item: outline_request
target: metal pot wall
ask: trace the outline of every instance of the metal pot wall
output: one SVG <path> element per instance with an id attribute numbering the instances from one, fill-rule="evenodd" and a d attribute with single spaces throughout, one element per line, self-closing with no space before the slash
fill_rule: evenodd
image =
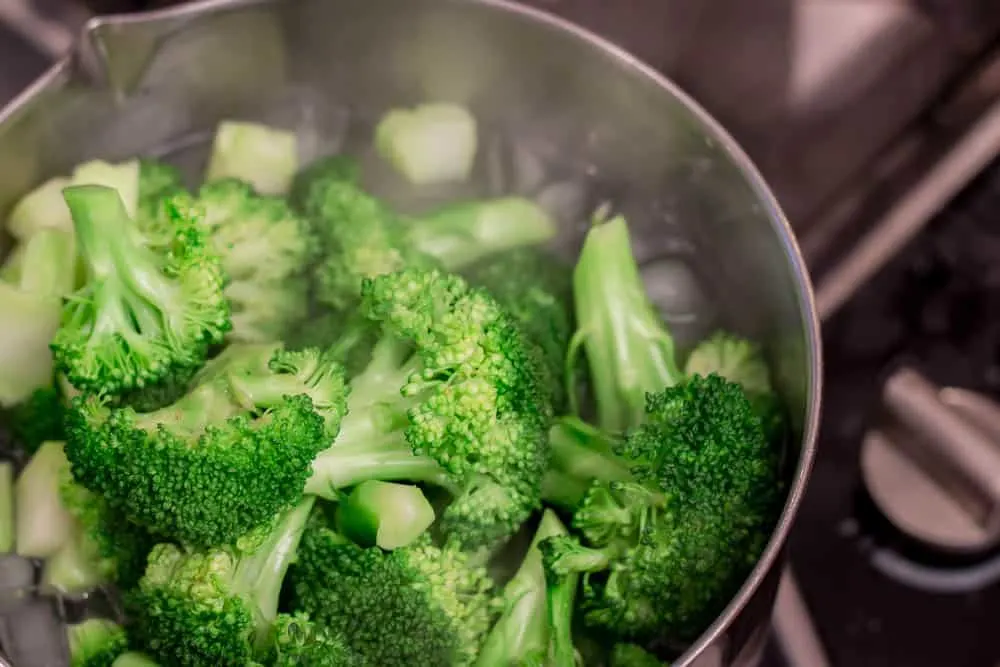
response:
<path id="1" fill-rule="evenodd" d="M 711 627 L 674 663 L 675 667 L 751 665 L 764 639 L 782 564 L 782 545 L 805 486 L 813 456 L 821 390 L 819 331 L 807 272 L 787 222 L 754 166 L 721 127 L 673 84 L 627 54 L 577 27 L 541 12 L 497 0 L 212 0 L 155 13 L 96 19 L 89 23 L 77 48 L 0 114 L 0 214 L 33 185 L 88 158 L 120 159 L 139 154 L 168 155 L 198 170 L 215 124 L 225 118 L 255 119 L 298 129 L 306 153 L 331 152 L 386 107 L 428 100 L 449 100 L 469 105 L 494 137 L 514 136 L 546 165 L 558 165 L 560 177 L 584 185 L 589 204 L 607 199 L 629 216 L 640 262 L 680 261 L 691 267 L 713 305 L 714 319 L 700 315 L 701 327 L 719 322 L 763 342 L 797 430 L 787 457 L 787 503 L 764 555 L 734 599 Z M 587 219 L 582 211 L 566 223 L 565 248 L 573 252 Z"/>

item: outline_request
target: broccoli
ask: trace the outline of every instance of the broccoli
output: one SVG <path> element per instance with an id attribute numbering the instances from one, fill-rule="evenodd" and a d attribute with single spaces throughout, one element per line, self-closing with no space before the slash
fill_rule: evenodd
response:
<path id="1" fill-rule="evenodd" d="M 128 643 L 125 631 L 119 624 L 106 619 L 92 618 L 79 623 L 67 626 L 66 630 L 70 656 L 70 667 L 112 667 L 116 660 L 128 650 Z"/>
<path id="2" fill-rule="evenodd" d="M 278 197 L 257 195 L 249 184 L 233 179 L 224 179 L 202 186 L 197 202 L 205 209 L 212 245 L 222 258 L 222 267 L 228 279 L 224 292 L 232 311 L 232 329 L 228 339 L 238 342 L 269 342 L 282 339 L 287 333 L 300 325 L 309 313 L 309 287 L 306 272 L 312 261 L 316 245 L 309 224 L 294 212 L 284 200 Z"/>
<path id="3" fill-rule="evenodd" d="M 250 550 L 227 547 L 195 552 L 172 544 L 157 544 L 150 555 L 145 573 L 137 587 L 125 596 L 131 623 L 129 632 L 134 644 L 160 663 L 174 667 L 202 667 L 206 665 L 245 667 L 270 651 L 278 609 L 279 594 L 289 565 L 293 559 L 314 503 L 311 496 L 278 517 L 273 526 Z"/>
<path id="4" fill-rule="evenodd" d="M 0 464 L 0 554 L 8 554 L 14 549 L 16 532 L 15 531 L 15 492 L 14 479 L 15 475 L 13 463 L 3 460 Z"/>
<path id="5" fill-rule="evenodd" d="M 344 182 L 352 184 L 358 183 L 360 179 L 360 166 L 355 158 L 341 153 L 321 158 L 300 170 L 294 177 L 288 198 L 290 204 L 300 212 L 305 213 L 307 203 L 312 197 L 313 187 L 322 188 L 328 182 Z"/>
<path id="6" fill-rule="evenodd" d="M 771 382 L 770 372 L 759 346 L 750 341 L 725 332 L 717 332 L 699 344 L 689 355 L 685 367 L 686 375 L 707 375 L 715 373 L 742 386 L 762 422 L 770 442 L 780 444 L 786 433 L 787 423 L 784 408 Z"/>
<path id="7" fill-rule="evenodd" d="M 296 135 L 292 132 L 248 122 L 224 121 L 217 128 L 204 180 L 209 182 L 233 178 L 247 182 L 258 192 L 265 195 L 284 195 L 288 190 L 298 166 L 298 143 Z"/>
<path id="8" fill-rule="evenodd" d="M 377 547 L 362 548 L 319 522 L 313 522 L 302 538 L 291 575 L 293 587 L 293 607 L 308 614 L 318 624 L 343 639 L 354 654 L 366 665 L 413 665 L 450 667 L 472 664 L 493 619 L 496 605 L 493 597 L 492 584 L 484 568 L 472 566 L 463 552 L 450 547 L 440 548 L 432 545 L 426 536 L 410 546 L 387 552 Z"/>
<path id="9" fill-rule="evenodd" d="M 336 516 L 337 530 L 347 538 L 362 546 L 376 546 L 390 550 L 408 545 L 422 535 L 435 520 L 434 509 L 418 487 L 375 480 L 366 480 L 353 489 L 339 504 Z"/>
<path id="10" fill-rule="evenodd" d="M 575 417 L 563 417 L 556 420 L 549 432 L 551 462 L 542 486 L 543 499 L 548 503 L 568 511 L 575 510 L 595 480 L 606 482 L 624 482 L 633 480 L 627 463 L 615 455 L 614 451 L 619 439 Z"/>
<path id="11" fill-rule="evenodd" d="M 347 377 L 351 379 L 363 372 L 372 359 L 373 352 L 380 337 L 380 328 L 358 312 L 347 313 L 328 311 L 316 317 L 311 318 L 289 334 L 285 341 L 287 349 L 298 350 L 313 347 L 324 349 L 326 354 L 343 366 Z"/>
<path id="12" fill-rule="evenodd" d="M 185 191 L 181 174 L 175 167 L 154 159 L 141 159 L 139 165 L 138 198 L 136 218 L 144 222 L 155 219 L 161 214 L 164 201 Z"/>
<path id="13" fill-rule="evenodd" d="M 196 546 L 227 545 L 299 500 L 314 458 L 337 434 L 347 398 L 342 369 L 317 350 L 286 352 L 280 344 L 231 346 L 205 366 L 193 380 L 192 390 L 175 403 L 154 412 L 140 414 L 130 407 L 111 408 L 101 396 L 77 397 L 67 415 L 67 452 L 76 479 L 85 487 L 101 495 L 130 520 L 148 527 L 153 533 Z"/>
<path id="14" fill-rule="evenodd" d="M 610 667 L 668 667 L 667 665 L 650 653 L 645 650 L 641 647 L 634 644 L 626 644 L 622 643 L 614 646 L 611 654 Z"/>
<path id="15" fill-rule="evenodd" d="M 57 552 L 70 539 L 74 519 L 62 501 L 62 488 L 69 475 L 69 466 L 62 442 L 47 442 L 42 444 L 22 470 L 15 484 L 15 508 L 16 548 L 19 555 L 29 558 L 48 558 Z"/>
<path id="16" fill-rule="evenodd" d="M 416 185 L 427 185 L 463 181 L 469 177 L 474 164 L 478 141 L 476 120 L 468 110 L 458 105 L 443 103 L 428 103 L 409 109 L 392 109 L 383 116 L 375 129 L 375 148 L 380 155 L 410 182 Z"/>
<path id="17" fill-rule="evenodd" d="M 484 291 L 472 289 L 460 277 L 439 272 L 412 269 L 364 281 L 361 312 L 385 328 L 385 336 L 377 345 L 368 368 L 352 380 L 348 413 L 335 444 L 317 457 L 307 490 L 325 497 L 367 479 L 420 481 L 442 485 L 457 495 L 442 515 L 442 531 L 470 548 L 490 545 L 513 534 L 539 504 L 541 480 L 548 460 L 546 430 L 551 413 L 533 354 L 512 318 Z"/>
<path id="18" fill-rule="evenodd" d="M 35 232 L 24 244 L 23 256 L 16 283 L 0 282 L 0 395 L 0 407 L 9 408 L 29 398 L 34 391 L 50 384 L 53 376 L 53 357 L 49 346 L 59 327 L 63 296 L 69 293 L 73 286 L 73 238 L 64 232 L 48 229 Z"/>
<path id="19" fill-rule="evenodd" d="M 572 299 L 572 273 L 555 258 L 535 248 L 522 248 L 501 255 L 470 271 L 469 280 L 471 284 L 484 288 L 517 320 L 527 338 L 538 347 L 551 391 L 553 408 L 558 413 L 566 409 L 566 394 L 565 361 L 573 328 Z"/>
<path id="20" fill-rule="evenodd" d="M 555 582 L 575 574 L 585 575 L 580 608 L 586 625 L 624 641 L 645 640 L 664 634 L 679 641 L 691 640 L 710 622 L 739 585 L 766 542 L 780 495 L 776 458 L 761 425 L 741 387 L 716 375 L 694 376 L 648 397 L 645 422 L 616 445 L 615 453 L 628 464 L 633 481 L 595 483 L 574 513 L 572 526 L 583 535 L 583 544 L 571 537 L 558 537 L 541 542 L 548 576 Z"/>
<path id="21" fill-rule="evenodd" d="M 109 583 L 116 584 L 123 589 L 128 589 L 137 583 L 144 570 L 147 556 L 156 542 L 143 527 L 130 523 L 122 514 L 109 506 L 103 498 L 87 490 L 73 481 L 70 475 L 66 475 L 60 488 L 62 504 L 75 520 L 69 538 L 44 564 L 41 582 L 48 588 L 69 594 L 80 594 Z"/>
<path id="22" fill-rule="evenodd" d="M 316 267 L 317 299 L 333 308 L 344 310 L 356 305 L 358 291 L 363 279 L 394 272 L 406 268 L 431 268 L 439 266 L 451 270 L 461 269 L 494 254 L 524 246 L 542 244 L 555 234 L 555 223 L 543 210 L 530 201 L 514 197 L 453 205 L 412 220 L 405 220 L 354 184 L 336 178 L 314 183 L 305 208 L 316 227 L 323 244 L 325 257 Z"/>
<path id="23" fill-rule="evenodd" d="M 502 597 L 503 613 L 490 632 L 475 663 L 477 667 L 504 667 L 526 663 L 551 664 L 550 657 L 565 656 L 565 639 L 570 637 L 568 630 L 572 620 L 572 605 L 576 582 L 571 579 L 559 582 L 564 585 L 559 589 L 549 590 L 538 544 L 547 538 L 567 535 L 566 529 L 553 511 L 545 510 L 530 546 L 517 572 L 504 588 Z M 569 650 L 570 666 L 574 664 L 572 650 Z M 553 664 L 568 664 L 557 660 Z"/>
<path id="24" fill-rule="evenodd" d="M 280 614 L 273 625 L 270 654 L 264 662 L 269 667 L 363 667 L 361 663 L 341 638 L 314 624 L 305 613 Z"/>
<path id="25" fill-rule="evenodd" d="M 598 425 L 605 430 L 619 432 L 638 425 L 643 420 L 646 395 L 674 385 L 684 377 L 677 365 L 673 340 L 647 296 L 632 249 L 626 220 L 620 216 L 605 222 L 600 211 L 585 239 L 574 273 L 574 294 L 578 326 L 571 342 L 566 374 L 572 379 L 575 360 L 581 349 L 585 350 L 596 401 Z M 572 383 L 569 388 L 571 401 L 576 401 Z"/>
<path id="26" fill-rule="evenodd" d="M 49 441 L 65 441 L 64 419 L 65 411 L 65 404 L 61 393 L 55 385 L 36 389 L 27 399 L 15 406 L 5 414 L 6 423 L 15 441 L 24 453 L 31 457 L 43 443 Z"/>
<path id="27" fill-rule="evenodd" d="M 116 190 L 100 186 L 76 186 L 65 189 L 65 197 L 73 218 L 80 253 L 87 270 L 87 284 L 70 297 L 64 309 L 62 323 L 52 343 L 57 368 L 66 375 L 72 385 L 84 391 L 111 397 L 166 381 L 178 375 L 188 374 L 203 363 L 210 345 L 220 342 L 230 325 L 229 310 L 222 292 L 223 275 L 218 257 L 207 248 L 199 211 L 180 198 L 166 202 L 167 221 L 151 230 L 142 230 L 132 223 Z"/>

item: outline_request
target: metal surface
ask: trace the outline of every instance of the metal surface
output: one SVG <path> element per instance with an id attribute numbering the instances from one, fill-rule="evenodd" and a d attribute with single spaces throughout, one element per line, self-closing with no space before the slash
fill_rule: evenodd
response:
<path id="1" fill-rule="evenodd" d="M 151 14 L 94 20 L 74 56 L 58 62 L 34 87 L 0 113 L 0 213 L 33 185 L 81 160 L 100 156 L 109 159 L 161 151 L 209 133 L 219 120 L 230 117 L 272 120 L 275 109 L 298 109 L 289 124 L 308 129 L 321 147 L 337 144 L 342 123 L 323 124 L 327 112 L 347 103 L 357 124 L 390 106 L 437 98 L 470 105 L 486 126 L 512 133 L 540 154 L 556 160 L 630 213 L 639 255 L 646 260 L 667 254 L 683 236 L 724 320 L 739 331 L 763 341 L 800 436 L 789 460 L 788 501 L 765 553 L 727 610 L 673 665 L 688 667 L 700 656 L 705 664 L 746 665 L 768 621 L 780 571 L 781 547 L 805 487 L 813 455 L 821 387 L 819 335 L 808 277 L 787 223 L 755 168 L 723 130 L 685 95 L 649 67 L 577 27 L 531 9 L 493 0 L 303 0 L 296 2 L 215 1 Z M 567 229 L 567 245 L 575 246 L 582 228 Z"/>
<path id="2" fill-rule="evenodd" d="M 793 571 L 790 567 L 785 567 L 777 597 L 774 618 L 774 627 L 776 638 L 786 662 L 791 667 L 832 667 L 819 637 Z"/>

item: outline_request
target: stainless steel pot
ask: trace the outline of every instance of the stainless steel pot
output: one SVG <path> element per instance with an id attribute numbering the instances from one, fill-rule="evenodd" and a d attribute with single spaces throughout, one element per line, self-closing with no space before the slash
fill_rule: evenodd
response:
<path id="1" fill-rule="evenodd" d="M 751 665 L 764 639 L 780 573 L 782 546 L 807 481 L 814 451 L 821 387 L 819 332 L 808 275 L 787 222 L 754 166 L 722 128 L 672 83 L 619 49 L 560 19 L 500 0 L 213 0 L 155 13 L 97 19 L 89 23 L 77 48 L 0 114 L 0 214 L 33 185 L 85 159 L 168 153 L 197 169 L 205 142 L 220 119 L 237 117 L 262 120 L 297 128 L 306 152 L 328 152 L 385 107 L 433 99 L 468 103 L 495 136 L 516 136 L 521 146 L 569 180 L 585 184 L 594 201 L 608 199 L 629 215 L 641 261 L 680 257 L 691 266 L 722 322 L 763 342 L 797 429 L 788 457 L 786 506 L 767 549 L 745 584 L 712 626 L 674 664 L 678 667 Z M 566 224 L 565 248 L 573 250 L 585 220 L 582 214 Z"/>

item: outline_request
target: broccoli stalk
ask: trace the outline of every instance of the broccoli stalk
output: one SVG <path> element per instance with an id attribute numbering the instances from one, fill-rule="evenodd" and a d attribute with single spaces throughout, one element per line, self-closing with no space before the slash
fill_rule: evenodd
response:
<path id="1" fill-rule="evenodd" d="M 14 550 L 16 531 L 15 524 L 15 503 L 14 468 L 12 463 L 8 461 L 0 462 L 0 554 L 8 554 Z"/>
<path id="2" fill-rule="evenodd" d="M 714 374 L 706 378 L 695 376 L 649 397 L 645 422 L 614 447 L 616 455 L 626 462 L 633 481 L 594 483 L 573 515 L 573 526 L 583 537 L 583 544 L 572 537 L 552 538 L 541 543 L 548 575 L 555 583 L 575 574 L 588 575 L 580 607 L 585 624 L 622 641 L 647 640 L 664 635 L 679 641 L 690 640 L 704 629 L 741 583 L 766 542 L 778 505 L 780 487 L 775 454 L 742 388 Z"/>
<path id="3" fill-rule="evenodd" d="M 550 411 L 534 355 L 516 324 L 486 293 L 471 289 L 461 278 L 435 271 L 408 270 L 365 281 L 361 311 L 385 328 L 385 336 L 402 342 L 385 341 L 378 343 L 369 368 L 354 379 L 341 434 L 315 461 L 307 491 L 336 499 L 337 489 L 369 479 L 419 481 L 439 484 L 457 496 L 443 514 L 442 530 L 470 548 L 490 545 L 514 533 L 540 502 L 540 485 L 549 453 L 545 433 Z"/>
<path id="4" fill-rule="evenodd" d="M 119 656 L 110 667 L 159 667 L 158 663 L 148 656 L 142 653 L 130 651 Z"/>
<path id="5" fill-rule="evenodd" d="M 61 231 L 43 229 L 33 234 L 23 247 L 23 256 L 16 283 L 0 282 L 0 395 L 0 407 L 8 408 L 29 398 L 34 391 L 49 385 L 53 375 L 53 356 L 49 346 L 59 326 L 63 295 L 69 293 L 73 286 L 73 242 L 71 236 Z"/>
<path id="6" fill-rule="evenodd" d="M 628 482 L 631 477 L 627 464 L 614 454 L 617 439 L 575 417 L 562 417 L 555 422 L 549 432 L 549 442 L 551 453 L 550 467 L 543 482 L 543 499 L 554 506 L 570 511 L 575 510 L 595 481 L 608 482 Z"/>
<path id="7" fill-rule="evenodd" d="M 48 558 L 57 552 L 71 537 L 73 528 L 73 517 L 62 502 L 62 486 L 69 477 L 69 466 L 62 442 L 47 442 L 42 445 L 20 473 L 15 485 L 15 506 L 16 548 L 19 555 L 29 558 Z"/>
<path id="8" fill-rule="evenodd" d="M 574 272 L 574 291 L 578 328 L 572 339 L 566 370 L 571 401 L 575 403 L 574 376 L 576 357 L 582 349 L 586 353 L 596 402 L 598 426 L 608 431 L 619 432 L 638 425 L 643 420 L 646 395 L 674 385 L 684 377 L 677 365 L 673 340 L 647 296 L 632 250 L 627 222 L 619 215 L 608 222 L 598 217 L 587 235 Z M 572 411 L 580 413 L 575 404 Z"/>
<path id="9" fill-rule="evenodd" d="M 127 651 L 128 643 L 124 629 L 116 623 L 106 619 L 93 618 L 67 627 L 67 635 L 70 657 L 70 667 L 111 667 L 119 657 Z"/>
<path id="10" fill-rule="evenodd" d="M 198 213 L 181 200 L 167 205 L 168 219 L 156 229 L 141 231 L 131 220 L 117 191 L 103 186 L 73 186 L 63 192 L 73 218 L 79 250 L 87 271 L 87 283 L 67 301 L 63 314 L 63 322 L 52 343 L 57 367 L 81 390 L 112 397 L 153 385 L 181 374 L 188 374 L 203 363 L 210 345 L 220 342 L 229 325 L 229 311 L 222 292 L 223 275 L 217 257 L 207 249 Z"/>
<path id="11" fill-rule="evenodd" d="M 185 550 L 172 544 L 159 544 L 151 551 L 146 571 L 137 588 L 126 596 L 132 625 L 130 631 L 136 644 L 160 663 L 180 667 L 199 667 L 210 664 L 226 667 L 244 667 L 257 657 L 270 651 L 274 625 L 277 620 L 279 595 L 286 572 L 295 555 L 314 503 L 313 497 L 307 497 L 277 519 L 271 530 L 248 552 L 228 548 L 200 551 Z"/>
<path id="12" fill-rule="evenodd" d="M 388 550 L 403 547 L 413 542 L 429 528 L 435 517 L 433 508 L 419 488 L 411 485 L 398 484 L 368 479 L 355 487 L 337 507 L 337 529 L 349 539 L 364 547 L 376 546 Z"/>
<path id="13" fill-rule="evenodd" d="M 568 534 L 566 529 L 553 511 L 546 509 L 527 552 L 517 572 L 504 588 L 502 596 L 503 612 L 488 636 L 478 656 L 476 667 L 504 667 L 536 660 L 538 664 L 573 664 L 560 661 L 549 663 L 550 657 L 562 657 L 566 654 L 565 641 L 572 619 L 572 603 L 575 592 L 575 578 L 568 579 L 555 588 L 547 587 L 541 552 L 538 546 L 545 539 Z M 574 653 L 570 645 L 569 656 L 574 659 Z"/>

